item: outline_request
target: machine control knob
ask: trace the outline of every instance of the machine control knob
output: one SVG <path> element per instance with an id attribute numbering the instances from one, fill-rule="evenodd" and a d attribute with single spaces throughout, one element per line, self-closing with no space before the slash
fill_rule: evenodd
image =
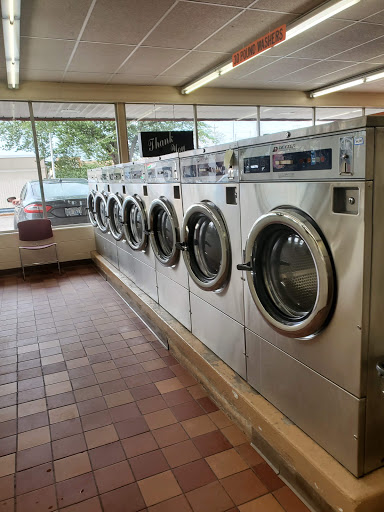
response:
<path id="1" fill-rule="evenodd" d="M 349 155 L 348 154 L 344 154 L 343 153 L 342 158 L 346 160 L 349 159 Z"/>
<path id="2" fill-rule="evenodd" d="M 350 197 L 349 196 L 348 201 L 350 205 L 354 205 L 356 201 L 354 197 Z"/>

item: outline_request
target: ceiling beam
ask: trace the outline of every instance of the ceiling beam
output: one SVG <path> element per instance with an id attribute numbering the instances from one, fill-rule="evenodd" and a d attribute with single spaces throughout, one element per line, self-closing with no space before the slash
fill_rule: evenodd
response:
<path id="1" fill-rule="evenodd" d="M 316 98 L 310 98 L 309 93 L 300 91 L 269 89 L 261 90 L 205 87 L 194 92 L 193 98 L 181 94 L 180 88 L 167 86 L 107 85 L 100 84 L 43 82 L 27 81 L 20 85 L 20 89 L 14 90 L 8 89 L 6 84 L 0 84 L 0 100 L 27 101 L 37 101 L 95 103 L 146 103 L 150 104 L 159 103 L 167 104 L 232 105 L 245 105 L 254 106 L 258 105 L 273 106 L 332 107 L 362 107 L 383 108 L 384 102 L 384 93 L 360 92 L 340 92 Z"/>

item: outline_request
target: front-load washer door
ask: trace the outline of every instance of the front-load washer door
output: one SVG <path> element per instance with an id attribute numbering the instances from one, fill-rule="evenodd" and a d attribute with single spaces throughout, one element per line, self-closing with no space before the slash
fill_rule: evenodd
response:
<path id="1" fill-rule="evenodd" d="M 180 250 L 177 246 L 179 239 L 179 230 L 178 221 L 172 205 L 165 197 L 161 197 L 152 201 L 149 212 L 150 241 L 154 254 L 161 264 L 168 267 L 176 265 L 180 256 Z"/>
<path id="2" fill-rule="evenodd" d="M 148 244 L 148 238 L 147 219 L 144 204 L 139 195 L 135 194 L 132 196 L 127 196 L 124 201 L 123 206 L 123 228 L 125 239 L 131 248 L 136 251 L 145 251 Z"/>
<path id="3" fill-rule="evenodd" d="M 97 226 L 94 209 L 95 209 L 95 191 L 91 191 L 88 195 L 87 200 L 87 207 L 89 219 L 92 225 L 95 227 Z"/>
<path id="4" fill-rule="evenodd" d="M 95 195 L 94 204 L 94 213 L 97 225 L 100 230 L 104 233 L 108 232 L 108 227 L 107 204 L 107 200 L 104 194 L 99 192 Z"/>
<path id="5" fill-rule="evenodd" d="M 220 291 L 225 287 L 229 280 L 230 276 L 231 260 L 230 241 L 228 231 L 223 217 L 218 207 L 209 201 L 202 201 L 203 202 L 191 206 L 187 211 L 184 217 L 182 231 L 184 240 L 182 244 L 184 260 L 191 278 L 202 289 L 208 291 Z"/>
<path id="6" fill-rule="evenodd" d="M 247 280 L 252 297 L 264 319 L 279 333 L 292 338 L 310 338 L 317 334 L 326 324 L 329 318 L 334 301 L 335 289 L 335 281 L 332 260 L 325 242 L 314 222 L 305 213 L 289 208 L 278 208 L 259 218 L 252 227 L 247 240 L 245 252 L 246 264 L 237 267 L 247 271 Z"/>
<path id="7" fill-rule="evenodd" d="M 123 235 L 123 219 L 122 215 L 123 211 L 122 208 L 123 200 L 118 193 L 116 194 L 110 194 L 107 201 L 107 212 L 109 227 L 111 233 L 114 239 L 118 241 L 122 239 Z"/>

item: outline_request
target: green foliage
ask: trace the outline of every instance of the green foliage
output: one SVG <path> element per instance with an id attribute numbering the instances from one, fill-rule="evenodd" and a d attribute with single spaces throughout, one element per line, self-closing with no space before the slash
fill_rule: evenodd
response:
<path id="1" fill-rule="evenodd" d="M 47 168 L 51 168 L 50 136 L 52 137 L 56 176 L 61 178 L 80 177 L 87 177 L 87 169 L 118 163 L 118 152 L 115 121 L 37 121 L 36 126 L 39 148 L 39 157 L 45 161 Z M 34 152 L 32 129 L 29 121 L 2 121 L 0 125 L 0 149 L 7 150 L 29 152 Z M 140 158 L 138 141 L 140 131 L 193 130 L 193 121 L 132 121 L 127 123 L 129 147 L 131 159 L 136 159 Z M 202 145 L 210 145 L 220 142 L 210 126 L 203 122 L 199 122 L 199 138 Z"/>

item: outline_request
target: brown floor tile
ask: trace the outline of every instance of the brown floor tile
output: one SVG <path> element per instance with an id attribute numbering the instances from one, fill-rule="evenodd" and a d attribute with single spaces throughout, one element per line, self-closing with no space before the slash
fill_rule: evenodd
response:
<path id="1" fill-rule="evenodd" d="M 44 426 L 39 428 L 22 433 L 18 435 L 18 450 L 20 451 L 37 446 L 51 442 L 50 441 L 50 431 L 48 426 Z"/>
<path id="2" fill-rule="evenodd" d="M 146 478 L 163 472 L 169 469 L 169 466 L 161 450 L 156 450 L 130 459 L 129 461 L 136 479 L 137 480 L 141 480 Z"/>
<path id="3" fill-rule="evenodd" d="M 218 428 L 222 429 L 226 427 L 230 426 L 233 424 L 231 420 L 220 410 L 217 411 L 209 414 L 210 419 L 216 424 Z"/>
<path id="4" fill-rule="evenodd" d="M 45 388 L 43 387 L 38 387 L 40 388 L 35 388 L 21 392 L 19 392 L 17 396 L 17 400 L 18 404 L 23 404 L 27 402 L 31 402 L 32 401 L 41 399 L 45 397 Z M 7 397 L 1 397 L 2 399 L 14 396 L 12 395 L 7 395 Z"/>
<path id="5" fill-rule="evenodd" d="M 101 499 L 104 511 L 105 512 L 137 512 L 145 509 L 145 504 L 141 493 L 136 483 L 128 485 L 101 495 Z"/>
<path id="6" fill-rule="evenodd" d="M 100 388 L 102 393 L 104 396 L 113 393 L 127 389 L 127 385 L 123 379 L 118 379 L 120 380 L 117 380 L 101 384 L 100 383 Z"/>
<path id="7" fill-rule="evenodd" d="M 52 444 L 48 443 L 43 445 L 17 452 L 17 471 L 22 471 L 29 468 L 43 464 L 52 460 L 52 454 L 51 445 Z"/>
<path id="8" fill-rule="evenodd" d="M 155 384 L 159 391 L 159 392 L 163 394 L 180 389 L 181 389 L 185 386 L 179 381 L 180 380 L 176 377 L 167 380 L 161 381 Z"/>
<path id="9" fill-rule="evenodd" d="M 198 384 L 190 387 L 188 387 L 188 391 L 195 400 L 197 400 L 201 398 L 208 396 L 207 395 L 206 391 Z"/>
<path id="10" fill-rule="evenodd" d="M 205 415 L 180 422 L 190 437 L 196 437 L 213 431 L 217 429 L 216 425 L 212 421 L 207 415 Z"/>
<path id="11" fill-rule="evenodd" d="M 0 426 L 1 428 L 1 423 L 17 418 L 17 408 L 15 405 L 11 405 L 0 410 Z"/>
<path id="12" fill-rule="evenodd" d="M 143 344 L 132 347 L 131 351 L 132 349 L 133 354 L 138 354 L 143 352 L 152 351 L 152 345 L 149 343 L 143 343 Z"/>
<path id="13" fill-rule="evenodd" d="M 137 402 L 137 406 L 138 406 L 142 414 L 147 414 L 161 410 L 167 408 L 167 405 L 161 395 L 157 395 L 157 396 L 152 397 L 141 400 Z"/>
<path id="14" fill-rule="evenodd" d="M 194 512 L 222 512 L 226 511 L 234 505 L 231 499 L 220 484 L 217 481 L 196 489 L 187 493 L 186 496 Z"/>
<path id="15" fill-rule="evenodd" d="M 130 404 L 126 404 L 116 407 L 110 408 L 109 411 L 114 423 L 137 417 L 142 416 L 135 402 Z"/>
<path id="16" fill-rule="evenodd" d="M 154 437 L 161 448 L 190 439 L 185 431 L 179 423 L 175 423 L 168 426 L 157 429 L 152 432 Z"/>
<path id="17" fill-rule="evenodd" d="M 250 465 L 248 466 L 255 466 L 259 464 L 264 462 L 264 460 L 249 443 L 246 443 L 236 447 L 237 452 L 238 452 L 243 459 Z"/>
<path id="18" fill-rule="evenodd" d="M 125 453 L 128 458 L 132 458 L 158 449 L 158 445 L 152 434 L 149 432 L 145 432 L 145 433 L 130 437 L 122 440 L 121 443 L 124 449 Z"/>
<path id="19" fill-rule="evenodd" d="M 191 512 L 192 510 L 185 496 L 180 495 L 153 506 L 148 509 L 149 512 Z"/>
<path id="20" fill-rule="evenodd" d="M 167 426 L 171 424 L 177 423 L 177 421 L 171 410 L 167 408 L 165 409 L 144 415 L 144 417 L 150 429 L 153 430 Z"/>
<path id="21" fill-rule="evenodd" d="M 128 390 L 125 390 L 110 394 L 104 397 L 107 404 L 108 408 L 111 408 L 130 403 L 134 401 L 134 399 L 130 391 Z"/>
<path id="22" fill-rule="evenodd" d="M 286 512 L 310 512 L 308 508 L 293 492 L 289 487 L 285 486 L 273 492 L 274 497 L 275 497 Z"/>
<path id="23" fill-rule="evenodd" d="M 18 396 L 15 392 L 14 394 L 7 395 L 2 397 L 0 397 L 0 408 L 5 408 L 16 405 L 18 400 Z M 30 399 L 26 400 L 29 401 Z"/>
<path id="24" fill-rule="evenodd" d="M 113 422 L 110 414 L 108 410 L 97 412 L 92 414 L 81 417 L 81 422 L 83 430 L 87 431 L 109 425 Z"/>
<path id="25" fill-rule="evenodd" d="M 248 467 L 244 460 L 242 459 L 234 449 L 231 449 L 226 451 L 215 454 L 206 458 L 207 462 L 218 478 L 225 478 L 225 477 L 239 472 L 248 469 Z"/>
<path id="26" fill-rule="evenodd" d="M 128 377 L 144 373 L 145 371 L 141 364 L 137 364 L 133 365 L 120 368 L 119 371 L 120 375 L 125 378 Z"/>
<path id="27" fill-rule="evenodd" d="M 118 441 L 118 435 L 113 425 L 108 425 L 106 426 L 85 432 L 85 436 L 88 448 L 90 449 L 117 441 Z"/>
<path id="28" fill-rule="evenodd" d="M 54 483 L 53 467 L 52 463 L 47 463 L 24 471 L 20 471 L 16 473 L 16 494 L 18 495 L 33 491 L 42 487 L 48 486 Z"/>
<path id="29" fill-rule="evenodd" d="M 18 432 L 21 433 L 26 431 L 31 430 L 45 426 L 49 425 L 48 415 L 47 411 L 35 414 L 18 419 Z M 3 424 L 0 422 L 0 433 L 2 428 Z"/>
<path id="30" fill-rule="evenodd" d="M 20 392 L 28 390 L 35 388 L 44 386 L 44 382 L 42 377 L 41 376 L 33 378 L 23 380 L 18 383 L 18 391 Z"/>
<path id="31" fill-rule="evenodd" d="M 111 354 L 114 359 L 116 366 L 116 367 L 120 368 L 133 365 L 138 363 L 139 362 L 136 357 L 136 356 L 132 354 L 131 349 L 127 348 L 123 349 L 117 350 L 114 350 Z M 124 356 L 121 355 L 124 354 Z"/>
<path id="32" fill-rule="evenodd" d="M 141 386 L 133 388 L 130 388 L 131 393 L 135 400 L 140 400 L 157 395 L 159 395 L 159 392 L 156 386 L 157 385 L 150 383 L 152 384 L 148 384 Z"/>
<path id="33" fill-rule="evenodd" d="M 81 401 L 93 399 L 102 396 L 101 388 L 97 385 L 93 385 L 95 386 L 92 386 L 80 389 L 74 391 L 75 398 L 77 402 L 81 402 Z"/>
<path id="34" fill-rule="evenodd" d="M 182 493 L 180 488 L 172 472 L 170 470 L 140 481 L 138 484 L 146 505 L 149 506 L 165 501 Z"/>
<path id="35" fill-rule="evenodd" d="M 103 397 L 99 397 L 91 399 L 80 402 L 77 403 L 77 406 L 80 416 L 83 416 L 97 412 L 107 409 L 107 405 Z"/>
<path id="36" fill-rule="evenodd" d="M 89 473 L 57 483 L 56 486 L 58 503 L 60 508 L 63 508 L 72 504 L 87 500 L 97 495 L 97 488 L 92 473 Z"/>
<path id="37" fill-rule="evenodd" d="M 57 383 L 54 384 L 46 385 L 45 390 L 46 388 L 46 396 L 51 396 L 58 395 L 64 393 L 66 393 L 72 391 L 72 387 L 70 381 L 65 381 Z"/>
<path id="38" fill-rule="evenodd" d="M 77 378 L 72 378 L 71 380 L 72 386 L 74 390 L 80 389 L 98 384 L 96 377 L 92 374 L 93 375 L 89 375 Z"/>
<path id="39" fill-rule="evenodd" d="M 55 486 L 51 484 L 50 486 L 43 488 L 16 497 L 16 512 L 30 512 L 53 511 L 57 510 L 57 506 Z"/>
<path id="40" fill-rule="evenodd" d="M 58 408 L 70 405 L 75 404 L 75 398 L 73 392 L 66 392 L 68 393 L 59 394 L 54 396 L 48 397 L 47 398 L 47 405 L 49 410 L 52 409 L 58 409 Z"/>
<path id="41" fill-rule="evenodd" d="M 175 468 L 173 472 L 178 482 L 184 493 L 206 485 L 217 480 L 215 475 L 207 463 L 204 459 L 199 459 L 188 464 Z"/>
<path id="42" fill-rule="evenodd" d="M 271 492 L 276 490 L 284 486 L 285 484 L 267 463 L 263 462 L 253 467 L 254 472 L 267 488 Z"/>
<path id="43" fill-rule="evenodd" d="M 0 502 L 4 500 L 14 497 L 15 492 L 14 483 L 14 475 L 10 475 L 0 478 Z M 1 508 L 1 502 L 0 504 L 0 510 Z"/>
<path id="44" fill-rule="evenodd" d="M 114 361 L 104 361 L 106 362 L 97 363 L 92 365 L 92 368 L 95 374 L 97 373 L 104 372 L 117 369 L 115 364 Z"/>
<path id="45" fill-rule="evenodd" d="M 83 452 L 61 459 L 54 461 L 55 474 L 56 482 L 59 482 L 65 480 L 87 473 L 91 471 L 91 467 L 88 454 L 87 452 Z"/>
<path id="46" fill-rule="evenodd" d="M 174 375 L 172 373 L 169 369 L 170 368 L 164 368 L 152 371 L 147 374 L 151 380 L 154 383 L 173 378 Z"/>
<path id="47" fill-rule="evenodd" d="M 206 414 L 200 405 L 196 401 L 188 402 L 174 406 L 171 409 L 174 415 L 178 421 L 182 421 L 190 419 L 196 417 L 201 416 Z"/>
<path id="48" fill-rule="evenodd" d="M 268 493 L 268 489 L 265 486 L 252 471 L 249 469 L 225 478 L 221 482 L 224 488 L 236 505 L 242 504 L 257 498 Z"/>
<path id="49" fill-rule="evenodd" d="M 8 455 L 8 454 L 16 452 L 16 436 L 11 436 L 0 439 L 0 456 Z"/>
<path id="50" fill-rule="evenodd" d="M 68 420 L 50 425 L 51 437 L 52 441 L 54 441 L 82 433 L 82 427 L 81 422 L 79 418 L 76 418 Z"/>
<path id="51" fill-rule="evenodd" d="M 94 497 L 90 499 L 74 505 L 67 507 L 61 510 L 63 510 L 63 512 L 102 512 L 100 501 L 98 497 Z"/>
<path id="52" fill-rule="evenodd" d="M 273 496 L 272 494 L 267 494 L 267 495 L 251 501 L 243 505 L 239 506 L 239 511 L 242 512 L 285 512 L 285 511 L 278 502 Z"/>
<path id="53" fill-rule="evenodd" d="M 171 445 L 162 449 L 163 452 L 169 464 L 172 468 L 183 465 L 201 458 L 201 456 L 199 452 L 196 448 L 192 441 L 188 440 L 183 442 Z"/>
<path id="54" fill-rule="evenodd" d="M 108 466 L 98 470 L 94 472 L 96 483 L 100 493 L 105 493 L 124 486 L 134 482 L 134 478 L 131 470 L 129 465 L 127 461 L 123 461 L 112 465 Z"/>
<path id="55" fill-rule="evenodd" d="M 222 429 L 221 430 L 224 435 L 229 441 L 233 446 L 238 446 L 243 444 L 247 442 L 247 438 L 243 432 L 235 425 L 231 425 Z"/>
<path id="56" fill-rule="evenodd" d="M 19 418 L 34 414 L 38 414 L 37 413 L 46 411 L 47 407 L 46 405 L 46 401 L 43 397 L 43 399 L 35 400 L 21 404 L 18 407 L 18 416 Z"/>
<path id="57" fill-rule="evenodd" d="M 112 381 L 115 380 L 120 380 L 123 375 L 119 373 L 119 370 L 115 369 L 117 370 L 112 370 L 103 372 L 96 374 L 96 378 L 99 384 Z"/>
<path id="58" fill-rule="evenodd" d="M 140 374 L 130 376 L 125 378 L 125 382 L 129 389 L 136 388 L 140 386 L 143 386 L 147 384 L 151 384 L 152 382 L 150 378 L 147 374 L 148 373 L 138 373 Z"/>
<path id="59" fill-rule="evenodd" d="M 53 455 L 54 459 L 59 459 L 73 455 L 87 450 L 85 439 L 83 434 L 78 434 L 73 436 L 72 436 L 52 442 L 52 447 Z"/>
<path id="60" fill-rule="evenodd" d="M 75 404 L 71 404 L 66 406 L 50 410 L 49 415 L 50 423 L 52 424 L 71 419 L 75 418 L 79 416 L 78 408 Z"/>
<path id="61" fill-rule="evenodd" d="M 116 442 L 105 445 L 92 449 L 88 452 L 90 459 L 92 467 L 95 470 L 108 466 L 112 465 L 125 460 L 126 456 L 120 442 Z"/>

